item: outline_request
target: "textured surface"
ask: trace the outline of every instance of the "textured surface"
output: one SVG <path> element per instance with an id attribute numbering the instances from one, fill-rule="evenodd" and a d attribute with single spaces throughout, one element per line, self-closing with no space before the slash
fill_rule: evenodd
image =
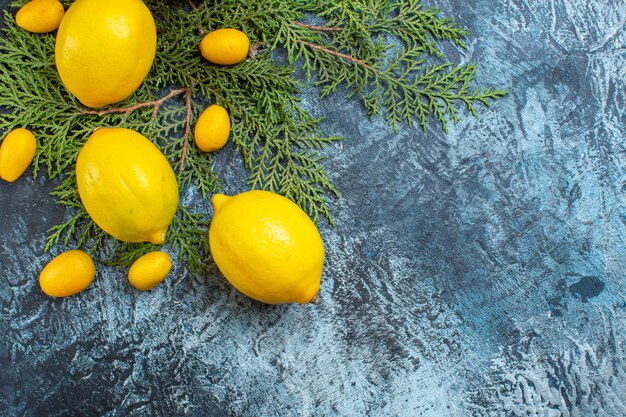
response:
<path id="1" fill-rule="evenodd" d="M 175 269 L 166 284 L 144 295 L 130 289 L 123 272 L 101 268 L 95 283 L 84 293 L 64 300 L 49 299 L 40 292 L 35 277 L 52 255 L 42 253 L 46 229 L 64 216 L 45 193 L 52 185 L 26 175 L 14 184 L 0 183 L 0 368 L 0 415 L 49 416 L 81 415 L 298 416 L 626 416 L 626 140 L 626 6 L 622 0 L 591 1 L 575 0 L 447 0 L 433 3 L 472 32 L 467 51 L 457 53 L 458 61 L 477 60 L 481 83 L 510 89 L 511 94 L 476 120 L 464 120 L 446 136 L 434 130 L 426 135 L 406 128 L 396 136 L 378 120 L 368 121 L 361 107 L 340 94 L 321 102 L 312 91 L 304 98 L 317 113 L 331 115 L 324 128 L 347 138 L 330 150 L 327 162 L 344 197 L 332 204 L 338 227 L 321 226 L 327 252 L 320 305 L 272 307 L 258 304 L 233 291 L 217 273 L 197 280 Z M 245 189 L 239 157 L 228 147 L 217 159 L 229 193 Z"/>

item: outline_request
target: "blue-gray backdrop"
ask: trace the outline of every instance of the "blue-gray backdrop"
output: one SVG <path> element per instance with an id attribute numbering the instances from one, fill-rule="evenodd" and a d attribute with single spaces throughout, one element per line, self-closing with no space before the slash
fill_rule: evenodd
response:
<path id="1" fill-rule="evenodd" d="M 332 203 L 337 226 L 320 225 L 327 250 L 320 305 L 264 306 L 236 293 L 213 268 L 211 276 L 194 279 L 177 266 L 165 284 L 146 294 L 131 290 L 122 271 L 99 266 L 98 278 L 86 292 L 60 301 L 44 297 L 37 284 L 38 273 L 52 255 L 42 253 L 46 230 L 65 215 L 47 193 L 52 185 L 43 177 L 33 180 L 30 172 L 15 183 L 0 183 L 0 414 L 8 416 L 184 415 L 193 416 L 626 416 L 625 315 L 626 237 L 626 31 L 626 4 L 621 0 L 429 0 L 472 32 L 466 51 L 451 51 L 459 62 L 478 61 L 478 83 L 510 89 L 510 95 L 475 119 L 465 119 L 446 136 L 435 128 L 427 134 L 403 127 L 395 136 L 379 118 L 369 121 L 361 105 L 340 93 L 320 102 L 316 91 L 308 91 L 303 99 L 316 115 L 330 115 L 323 127 L 328 132 L 345 136 L 345 140 L 329 148 L 326 164 L 344 197 Z M 217 167 L 230 194 L 245 190 L 245 174 L 235 150 L 229 147 L 219 153 Z"/>

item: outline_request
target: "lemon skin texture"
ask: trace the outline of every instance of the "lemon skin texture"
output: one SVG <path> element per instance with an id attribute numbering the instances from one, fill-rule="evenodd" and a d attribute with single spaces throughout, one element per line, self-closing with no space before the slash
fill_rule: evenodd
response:
<path id="1" fill-rule="evenodd" d="M 89 286 L 95 277 L 96 271 L 95 265 L 91 257 L 83 251 L 79 250 L 71 250 L 62 253 L 49 262 L 40 273 L 39 282 L 41 288 L 44 293 L 50 296 L 57 297 L 66 297 L 81 292 Z"/>
<path id="2" fill-rule="evenodd" d="M 178 203 L 178 187 L 175 175 L 169 163 L 159 149 L 144 136 L 132 130 L 123 128 L 100 128 L 91 135 L 79 153 L 76 166 L 76 176 L 79 195 L 86 210 L 95 223 L 105 231 L 121 241 L 130 242 L 141 242 L 146 241 L 161 245 L 164 241 L 166 232 L 174 217 Z"/>
<path id="3" fill-rule="evenodd" d="M 36 140 L 33 134 L 26 129 L 18 128 L 10 132 L 4 139 L 0 145 L 0 178 L 9 182 L 12 182 L 19 178 L 26 170 L 30 164 L 36 152 Z"/>
<path id="4" fill-rule="evenodd" d="M 45 33 L 53 31 L 59 27 L 64 15 L 64 6 L 57 0 L 32 0 L 17 11 L 15 19 L 18 26 L 30 32 L 37 33 Z"/>
<path id="5" fill-rule="evenodd" d="M 204 152 L 211 152 L 222 148 L 226 143 L 230 134 L 231 126 L 229 115 L 226 109 L 218 105 L 214 104 L 205 109 L 198 119 L 194 129 L 194 140 L 199 149 Z"/>
<path id="6" fill-rule="evenodd" d="M 156 29 L 154 20 L 149 10 L 141 0 L 77 0 L 68 8 L 57 33 L 55 48 L 55 60 L 57 69 L 64 86 L 86 106 L 96 108 L 119 102 L 132 94 L 140 85 L 147 75 L 154 60 L 156 51 Z"/>
<path id="7" fill-rule="evenodd" d="M 233 65 L 242 62 L 247 56 L 250 46 L 249 39 L 245 33 L 236 29 L 224 28 L 209 32 L 202 40 L 199 46 L 201 54 L 206 60 L 215 64 L 224 65 Z"/>
<path id="8" fill-rule="evenodd" d="M 172 266 L 172 262 L 170 257 L 167 253 L 160 251 L 155 251 L 142 256 L 135 261 L 129 270 L 128 277 L 130 284 L 137 289 L 142 291 L 146 291 L 154 288 L 166 278 L 170 271 Z"/>
<path id="9" fill-rule="evenodd" d="M 215 212 L 209 231 L 209 243 L 212 256 L 219 269 L 234 287 L 248 296 L 262 302 L 271 304 L 288 303 L 309 303 L 314 299 L 319 291 L 324 258 L 324 246 L 318 230 L 306 213 L 290 200 L 280 195 L 267 191 L 253 190 L 229 197 L 217 193 L 212 200 Z"/>

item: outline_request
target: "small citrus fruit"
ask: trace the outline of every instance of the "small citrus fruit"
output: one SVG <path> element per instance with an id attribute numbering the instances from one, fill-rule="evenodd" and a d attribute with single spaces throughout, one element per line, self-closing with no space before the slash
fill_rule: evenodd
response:
<path id="1" fill-rule="evenodd" d="M 202 40 L 199 47 L 202 56 L 210 62 L 221 65 L 233 65 L 242 62 L 247 56 L 250 46 L 249 39 L 245 33 L 237 29 L 223 28 L 208 33 Z"/>
<path id="2" fill-rule="evenodd" d="M 45 33 L 53 31 L 59 27 L 64 15 L 64 9 L 62 4 L 57 0 L 32 0 L 18 10 L 16 17 L 16 24 L 20 27 L 28 31 L 35 33 Z"/>
<path id="3" fill-rule="evenodd" d="M 86 210 L 97 225 L 117 239 L 127 242 L 138 242 L 147 241 L 158 244 L 164 243 L 166 232 L 174 217 L 178 204 L 178 187 L 176 177 L 168 161 L 157 147 L 144 136 L 132 130 L 123 128 L 100 128 L 91 135 L 78 155 L 76 167 L 77 184 L 80 198 Z"/>
<path id="4" fill-rule="evenodd" d="M 82 250 L 71 250 L 62 253 L 49 262 L 40 273 L 39 282 L 41 288 L 44 293 L 50 296 L 59 297 L 63 297 L 75 294 L 82 291 L 88 287 L 94 279 L 96 272 L 95 264 L 90 256 Z"/>
<path id="5" fill-rule="evenodd" d="M 298 302 L 309 303 L 315 298 L 319 290 L 324 258 L 324 246 L 320 235 L 315 225 L 303 210 L 290 200 L 278 194 L 266 191 L 253 190 L 230 197 L 219 194 L 214 195 L 212 200 L 215 213 L 209 229 L 209 243 L 212 256 L 219 269 L 235 288 L 252 298 L 270 304 Z"/>
<path id="6" fill-rule="evenodd" d="M 172 264 L 171 258 L 167 253 L 160 251 L 155 251 L 142 256 L 135 261 L 131 267 L 128 274 L 128 278 L 131 285 L 141 291 L 146 291 L 155 287 L 165 279 L 171 270 Z"/>
<path id="7" fill-rule="evenodd" d="M 203 111 L 198 120 L 195 126 L 194 133 L 194 140 L 199 149 L 205 152 L 211 152 L 220 149 L 225 145 L 230 134 L 231 127 L 229 115 L 226 109 L 218 105 L 214 104 Z"/>
<path id="8" fill-rule="evenodd" d="M 33 134 L 28 130 L 21 128 L 17 128 L 9 133 L 4 139 L 0 146 L 0 178 L 12 183 L 24 173 L 32 161 L 36 151 L 36 140 Z"/>
<path id="9" fill-rule="evenodd" d="M 56 66 L 64 86 L 85 105 L 89 107 L 100 107 L 121 101 L 131 95 L 141 84 L 151 68 L 156 52 L 156 29 L 154 20 L 149 10 L 142 0 L 76 0 L 68 9 L 61 23 L 56 37 L 55 54 Z"/>

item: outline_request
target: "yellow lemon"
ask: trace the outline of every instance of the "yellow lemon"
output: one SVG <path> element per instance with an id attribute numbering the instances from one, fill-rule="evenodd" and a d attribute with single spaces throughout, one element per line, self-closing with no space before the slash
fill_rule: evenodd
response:
<path id="1" fill-rule="evenodd" d="M 81 200 L 86 210 L 96 224 L 117 239 L 127 242 L 138 242 L 147 241 L 158 244 L 163 244 L 167 230 L 173 219 L 178 206 L 178 187 L 176 177 L 169 163 L 159 149 L 144 136 L 130 129 L 118 128 L 100 128 L 91 135 L 78 155 L 76 167 L 77 186 Z"/>
<path id="2" fill-rule="evenodd" d="M 31 163 L 36 151 L 36 140 L 33 134 L 28 130 L 21 128 L 17 128 L 9 133 L 4 139 L 0 147 L 0 178 L 12 183 L 23 174 Z"/>
<path id="3" fill-rule="evenodd" d="M 128 277 L 130 283 L 139 290 L 146 291 L 155 287 L 165 279 L 171 270 L 172 264 L 171 258 L 167 253 L 160 251 L 155 251 L 142 256 L 135 261 L 129 270 Z"/>
<path id="4" fill-rule="evenodd" d="M 63 297 L 75 294 L 82 291 L 88 287 L 94 279 L 96 272 L 96 267 L 91 257 L 86 253 L 80 250 L 71 250 L 60 254 L 46 265 L 40 274 L 39 281 L 42 291 L 49 296 L 59 297 Z"/>
<path id="5" fill-rule="evenodd" d="M 209 243 L 212 256 L 219 269 L 235 288 L 252 298 L 270 304 L 297 302 L 308 303 L 315 299 L 320 287 L 324 256 L 324 246 L 317 228 L 304 211 L 290 200 L 280 195 L 267 191 L 253 190 L 229 197 L 217 193 L 212 200 L 215 212 L 209 231 Z"/>
<path id="6" fill-rule="evenodd" d="M 57 70 L 65 87 L 85 105 L 89 107 L 100 107 L 121 101 L 131 95 L 140 85 L 146 77 L 155 58 L 156 46 L 156 29 L 153 17 L 142 0 L 77 0 L 68 9 L 61 23 L 56 37 L 55 56 Z"/>
<path id="7" fill-rule="evenodd" d="M 229 115 L 226 109 L 218 105 L 214 104 L 205 109 L 198 119 L 194 131 L 194 140 L 199 149 L 205 152 L 211 152 L 220 149 L 225 145 L 230 134 L 231 127 Z"/>
<path id="8" fill-rule="evenodd" d="M 249 39 L 245 33 L 236 29 L 225 28 L 213 31 L 207 34 L 202 40 L 199 46 L 201 54 L 204 58 L 213 63 L 223 65 L 232 65 L 242 62 L 247 56 L 250 46 Z"/>
<path id="9" fill-rule="evenodd" d="M 64 9 L 62 4 L 57 0 L 32 0 L 19 9 L 16 15 L 16 24 L 20 27 L 28 31 L 36 33 L 45 33 L 53 31 L 58 28 L 64 15 Z"/>

